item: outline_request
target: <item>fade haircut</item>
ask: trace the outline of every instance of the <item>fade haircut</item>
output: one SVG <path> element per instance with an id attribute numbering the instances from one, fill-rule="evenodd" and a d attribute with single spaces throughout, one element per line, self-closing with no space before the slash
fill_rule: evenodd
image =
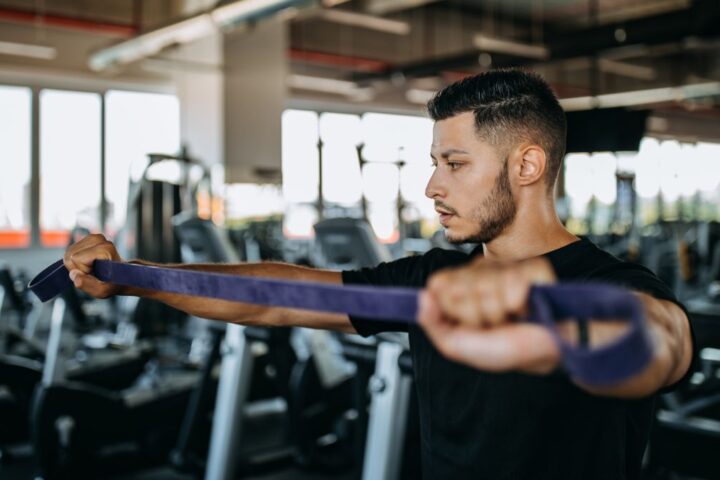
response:
<path id="1" fill-rule="evenodd" d="M 483 140 L 500 149 L 502 154 L 506 156 L 510 148 L 522 141 L 529 141 L 543 147 L 547 158 L 547 178 L 548 192 L 552 193 L 566 149 L 566 120 L 564 112 L 550 86 L 538 74 L 512 69 L 490 71 L 465 78 L 446 87 L 437 93 L 427 104 L 429 116 L 435 121 L 447 119 L 466 112 L 473 112 L 477 134 Z"/>

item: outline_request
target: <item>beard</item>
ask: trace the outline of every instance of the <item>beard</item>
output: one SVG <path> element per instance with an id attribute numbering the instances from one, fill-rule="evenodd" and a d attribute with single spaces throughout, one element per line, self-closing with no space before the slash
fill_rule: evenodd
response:
<path id="1" fill-rule="evenodd" d="M 488 196 L 472 212 L 470 218 L 478 227 L 476 233 L 463 237 L 453 237 L 446 233 L 446 237 L 449 242 L 455 244 L 471 242 L 476 243 L 488 243 L 499 236 L 514 221 L 517 211 L 510 185 L 508 163 L 506 158 L 502 170 L 496 178 L 492 189 Z"/>

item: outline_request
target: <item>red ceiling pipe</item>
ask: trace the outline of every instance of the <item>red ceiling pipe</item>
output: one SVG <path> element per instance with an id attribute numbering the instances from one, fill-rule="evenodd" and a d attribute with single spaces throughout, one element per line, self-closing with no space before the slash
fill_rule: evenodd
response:
<path id="1" fill-rule="evenodd" d="M 301 49 L 290 49 L 288 53 L 289 58 L 294 61 L 351 68 L 351 69 L 369 72 L 381 72 L 391 66 L 390 63 L 378 60 L 314 51 L 310 51 Z"/>
<path id="2" fill-rule="evenodd" d="M 0 8 L 0 21 L 19 22 L 21 23 L 42 24 L 50 26 L 77 30 L 98 32 L 127 37 L 135 35 L 138 31 L 135 25 L 96 20 L 77 18 L 55 14 L 45 14 L 34 11 L 28 11 L 16 9 Z"/>

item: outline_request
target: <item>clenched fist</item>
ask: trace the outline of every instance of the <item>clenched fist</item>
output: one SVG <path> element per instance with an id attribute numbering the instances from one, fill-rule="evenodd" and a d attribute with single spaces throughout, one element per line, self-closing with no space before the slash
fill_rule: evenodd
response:
<path id="1" fill-rule="evenodd" d="M 93 262 L 97 260 L 103 260 L 122 261 L 113 243 L 109 241 L 101 234 L 92 234 L 69 246 L 64 255 L 63 261 L 76 288 L 80 289 L 95 298 L 106 298 L 119 293 L 119 286 L 99 280 L 91 274 Z"/>
<path id="2" fill-rule="evenodd" d="M 502 371 L 519 370 L 532 373 L 547 373 L 559 365 L 560 352 L 548 329 L 536 324 L 518 321 L 527 313 L 527 303 L 531 287 L 536 284 L 555 283 L 555 274 L 549 262 L 542 257 L 511 263 L 500 263 L 481 258 L 465 266 L 444 270 L 431 276 L 420 298 L 419 321 L 429 338 L 440 352 L 448 358 L 487 371 Z"/>

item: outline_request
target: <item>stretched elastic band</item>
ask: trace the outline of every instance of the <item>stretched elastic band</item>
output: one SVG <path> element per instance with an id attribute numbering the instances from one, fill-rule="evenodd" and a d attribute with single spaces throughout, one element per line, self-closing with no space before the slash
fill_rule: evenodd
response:
<path id="1" fill-rule="evenodd" d="M 601 284 L 564 284 L 532 287 L 530 295 L 530 320 L 542 324 L 551 331 L 562 352 L 564 366 L 570 375 L 588 384 L 600 386 L 619 382 L 639 373 L 652 358 L 652 347 L 644 326 L 643 311 L 639 302 L 632 294 L 619 288 Z M 94 263 L 93 273 L 99 280 L 116 284 L 161 291 L 256 304 L 346 314 L 374 321 L 391 321 L 416 322 L 419 290 L 410 288 L 397 288 L 327 284 L 221 274 L 99 260 Z M 571 345 L 560 336 L 555 320 L 568 318 L 624 320 L 628 322 L 628 331 L 613 343 L 597 348 Z M 29 288 L 43 301 L 49 300 L 73 285 L 62 261 L 58 261 L 44 270 L 30 282 Z"/>

